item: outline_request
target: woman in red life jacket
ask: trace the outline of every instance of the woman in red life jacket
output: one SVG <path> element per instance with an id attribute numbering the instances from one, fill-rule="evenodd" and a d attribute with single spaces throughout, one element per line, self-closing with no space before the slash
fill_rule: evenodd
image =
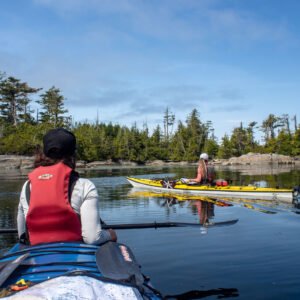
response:
<path id="1" fill-rule="evenodd" d="M 203 184 L 212 183 L 214 179 L 215 176 L 214 171 L 212 167 L 208 166 L 208 161 L 209 159 L 208 154 L 204 153 L 202 153 L 199 158 L 199 161 L 197 170 L 197 174 L 196 178 L 189 179 L 185 178 L 182 178 L 181 181 L 188 184 Z"/>
<path id="2" fill-rule="evenodd" d="M 115 242 L 117 238 L 115 231 L 111 229 L 107 230 L 102 230 L 100 221 L 98 195 L 95 185 L 88 179 L 80 178 L 75 170 L 75 162 L 76 140 L 75 136 L 68 130 L 61 128 L 57 128 L 49 131 L 43 138 L 43 152 L 39 151 L 36 155 L 34 165 L 35 169 L 28 175 L 28 179 L 23 186 L 20 197 L 17 220 L 18 226 L 18 234 L 21 241 L 24 237 L 32 245 L 51 242 L 72 241 L 82 241 L 89 244 L 100 244 L 110 240 Z"/>

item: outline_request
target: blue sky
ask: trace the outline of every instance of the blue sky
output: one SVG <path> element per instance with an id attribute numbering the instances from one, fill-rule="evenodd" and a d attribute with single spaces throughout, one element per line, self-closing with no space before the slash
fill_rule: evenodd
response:
<path id="1" fill-rule="evenodd" d="M 66 99 L 65 105 L 77 121 L 96 121 L 97 111 L 100 121 L 129 126 L 136 122 L 141 129 L 145 122 L 151 129 L 158 124 L 163 126 L 163 116 L 167 106 L 177 120 L 184 121 L 193 108 L 197 109 L 203 122 L 212 121 L 216 136 L 220 139 L 225 133 L 229 133 L 242 122 L 245 126 L 254 120 L 260 124 L 271 113 L 277 115 L 288 114 L 292 117 L 299 112 L 300 76 L 300 17 L 300 1 L 290 0 L 127 0 L 0 0 L 0 70 L 29 83 L 32 87 L 40 87 L 46 90 L 54 86 L 60 88 Z"/>

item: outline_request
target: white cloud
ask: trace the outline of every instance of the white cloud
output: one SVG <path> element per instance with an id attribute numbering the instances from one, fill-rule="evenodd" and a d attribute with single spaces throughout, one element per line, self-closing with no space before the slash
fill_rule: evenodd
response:
<path id="1" fill-rule="evenodd" d="M 86 15 L 91 13 L 99 17 L 100 23 L 103 17 L 118 20 L 121 24 L 125 25 L 132 34 L 142 34 L 153 38 L 170 40 L 181 42 L 186 41 L 199 40 L 206 41 L 216 37 L 223 39 L 235 39 L 247 41 L 271 41 L 276 42 L 292 38 L 284 21 L 278 20 L 265 20 L 253 13 L 241 10 L 235 10 L 229 6 L 225 6 L 223 1 L 191 1 L 183 0 L 179 1 L 169 0 L 158 1 L 122 0 L 115 1 L 107 0 L 34 0 L 35 3 L 53 10 L 61 16 L 68 19 Z M 109 27 L 113 23 L 106 20 Z"/>

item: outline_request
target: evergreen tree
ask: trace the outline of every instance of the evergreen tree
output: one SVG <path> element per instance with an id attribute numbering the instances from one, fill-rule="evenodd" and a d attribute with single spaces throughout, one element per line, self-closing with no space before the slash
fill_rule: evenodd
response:
<path id="1" fill-rule="evenodd" d="M 187 124 L 187 144 L 186 151 L 184 159 L 188 161 L 193 161 L 198 160 L 199 155 L 204 147 L 208 134 L 208 130 L 207 126 L 203 124 L 200 120 L 199 114 L 197 110 L 193 109 L 191 113 L 188 117 L 186 122 Z"/>
<path id="2" fill-rule="evenodd" d="M 261 126 L 261 129 L 265 135 L 265 140 L 267 143 L 270 139 L 274 139 L 275 137 L 275 129 L 279 127 L 282 127 L 283 125 L 279 117 L 277 117 L 273 114 L 269 114 L 269 116 L 263 122 Z"/>
<path id="3" fill-rule="evenodd" d="M 165 160 L 167 157 L 167 153 L 166 148 L 163 147 L 163 134 L 160 126 L 158 125 L 157 125 L 149 139 L 148 155 L 148 159 L 150 160 L 154 160 L 156 159 Z"/>
<path id="4" fill-rule="evenodd" d="M 56 127 L 64 126 L 65 125 L 64 118 L 64 114 L 68 112 L 68 110 L 64 108 L 64 104 L 65 98 L 61 94 L 60 90 L 56 88 L 54 86 L 48 90 L 43 94 L 41 95 L 41 99 L 36 102 L 41 105 L 42 111 L 38 114 L 40 114 L 40 121 L 43 123 L 49 123 Z"/>
<path id="5" fill-rule="evenodd" d="M 243 127 L 242 122 L 239 127 L 235 128 L 234 129 L 230 139 L 233 153 L 234 156 L 241 156 L 241 155 L 246 153 L 247 152 L 246 149 L 248 143 L 248 139 L 247 132 Z"/>
<path id="6" fill-rule="evenodd" d="M 300 128 L 299 128 L 295 131 L 291 144 L 291 154 L 295 156 L 299 156 L 300 154 Z"/>
<path id="7" fill-rule="evenodd" d="M 31 87 L 25 82 L 21 82 L 20 80 L 13 77 L 9 77 L 0 81 L 0 114 L 3 119 L 9 124 L 16 126 L 20 122 L 25 122 L 32 121 L 31 111 L 28 105 L 30 102 L 29 95 L 37 92 L 41 89 Z"/>
<path id="8" fill-rule="evenodd" d="M 115 126 L 110 123 L 108 125 L 102 124 L 98 126 L 94 126 L 93 134 L 92 139 L 92 144 L 94 144 L 97 150 L 97 160 L 100 160 L 113 159 L 115 155 L 114 154 L 113 140 L 115 139 Z"/>
<path id="9" fill-rule="evenodd" d="M 275 153 L 286 155 L 291 155 L 292 153 L 292 149 L 291 145 L 292 141 L 292 137 L 291 134 L 288 129 L 282 129 L 279 133 L 277 138 L 275 140 Z"/>
<path id="10" fill-rule="evenodd" d="M 187 147 L 187 138 L 188 134 L 187 133 L 187 129 L 184 124 L 180 121 L 179 121 L 177 130 L 174 135 L 172 139 L 171 146 L 172 151 L 170 155 L 170 159 L 176 161 L 182 161 L 186 157 Z"/>
<path id="11" fill-rule="evenodd" d="M 205 125 L 206 130 L 207 134 L 210 134 L 210 136 L 207 136 L 202 152 L 209 153 L 207 154 L 211 157 L 216 157 L 218 153 L 219 147 L 217 140 L 214 134 L 214 130 L 213 128 L 212 121 L 207 121 Z"/>
<path id="12" fill-rule="evenodd" d="M 92 125 L 85 123 L 83 124 L 79 123 L 74 130 L 74 133 L 77 139 L 77 158 L 80 160 L 90 161 L 94 161 L 98 159 L 97 150 L 97 144 L 93 142 L 93 141 L 95 130 Z"/>
<path id="13" fill-rule="evenodd" d="M 294 123 L 294 131 L 296 132 L 298 128 L 297 120 L 297 116 L 295 114 L 291 119 Z"/>
<path id="14" fill-rule="evenodd" d="M 169 143 L 169 138 L 172 134 L 173 127 L 175 120 L 175 115 L 170 112 L 168 107 L 167 106 L 164 116 L 164 121 L 163 119 L 164 127 L 164 137 L 167 143 L 168 141 Z"/>
<path id="15" fill-rule="evenodd" d="M 136 123 L 134 123 L 130 130 L 129 147 L 130 154 L 129 156 L 129 160 L 139 162 L 143 162 L 146 160 L 145 151 L 146 146 L 137 127 Z"/>
<path id="16" fill-rule="evenodd" d="M 254 129 L 257 124 L 258 123 L 254 121 L 249 123 L 247 129 L 246 127 L 247 139 L 247 144 L 246 146 L 247 152 L 251 152 L 253 151 L 257 148 L 258 144 L 254 139 Z"/>
<path id="17" fill-rule="evenodd" d="M 203 151 L 203 152 L 208 153 L 210 157 L 215 158 L 213 157 L 217 157 L 219 149 L 219 146 L 217 142 L 214 138 L 208 138 L 205 143 L 205 145 Z"/>
<path id="18" fill-rule="evenodd" d="M 149 158 L 149 150 L 150 146 L 149 135 L 149 131 L 148 127 L 146 123 L 145 124 L 144 122 L 142 131 L 140 133 L 140 137 L 141 143 L 143 146 L 143 151 L 142 162 L 144 162 L 148 160 Z"/>
<path id="19" fill-rule="evenodd" d="M 291 137 L 290 121 L 289 115 L 287 114 L 283 114 L 280 118 L 282 126 L 283 127 L 284 127 L 289 136 L 290 139 Z"/>
<path id="20" fill-rule="evenodd" d="M 218 157 L 221 158 L 227 159 L 233 156 L 233 149 L 232 144 L 228 135 L 226 134 L 225 134 L 222 139 L 222 141 L 218 151 Z"/>
<path id="21" fill-rule="evenodd" d="M 130 132 L 128 128 L 124 126 L 125 127 L 119 127 L 118 130 L 116 137 L 114 140 L 114 153 L 115 153 L 114 157 L 119 160 L 120 159 L 124 160 L 128 160 L 130 155 L 129 142 Z"/>

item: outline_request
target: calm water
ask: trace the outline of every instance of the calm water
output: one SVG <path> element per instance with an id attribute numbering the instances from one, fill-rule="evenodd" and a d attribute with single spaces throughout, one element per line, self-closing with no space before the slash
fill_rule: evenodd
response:
<path id="1" fill-rule="evenodd" d="M 159 197 L 148 194 L 136 193 L 126 181 L 125 176 L 156 177 L 187 177 L 194 176 L 195 168 L 140 168 L 136 169 L 116 169 L 97 171 L 86 174 L 97 186 L 100 196 L 101 217 L 108 223 L 137 223 L 158 221 L 199 222 L 206 218 L 215 223 L 228 220 L 239 219 L 236 224 L 224 226 L 212 226 L 207 229 L 201 226 L 195 227 L 124 230 L 117 232 L 119 241 L 131 247 L 142 267 L 143 272 L 149 276 L 156 288 L 166 295 L 183 293 L 192 290 L 207 291 L 213 295 L 218 288 L 228 289 L 228 295 L 232 291 L 239 295 L 239 299 L 300 299 L 300 264 L 299 260 L 300 246 L 300 211 L 291 205 L 261 202 L 252 203 L 246 202 L 237 202 L 224 204 L 216 202 L 190 201 L 178 201 L 178 199 Z M 218 170 L 218 178 L 231 178 L 236 183 L 248 184 L 259 181 L 270 186 L 292 187 L 300 183 L 300 170 L 274 172 L 270 175 L 264 175 L 262 170 L 238 172 Z M 0 227 L 16 227 L 16 214 L 19 192 L 25 179 L 8 179 L 2 176 L 0 188 Z M 3 251 L 13 245 L 16 241 L 15 235 L 1 234 L 0 241 Z M 216 294 L 208 299 L 218 298 Z"/>

